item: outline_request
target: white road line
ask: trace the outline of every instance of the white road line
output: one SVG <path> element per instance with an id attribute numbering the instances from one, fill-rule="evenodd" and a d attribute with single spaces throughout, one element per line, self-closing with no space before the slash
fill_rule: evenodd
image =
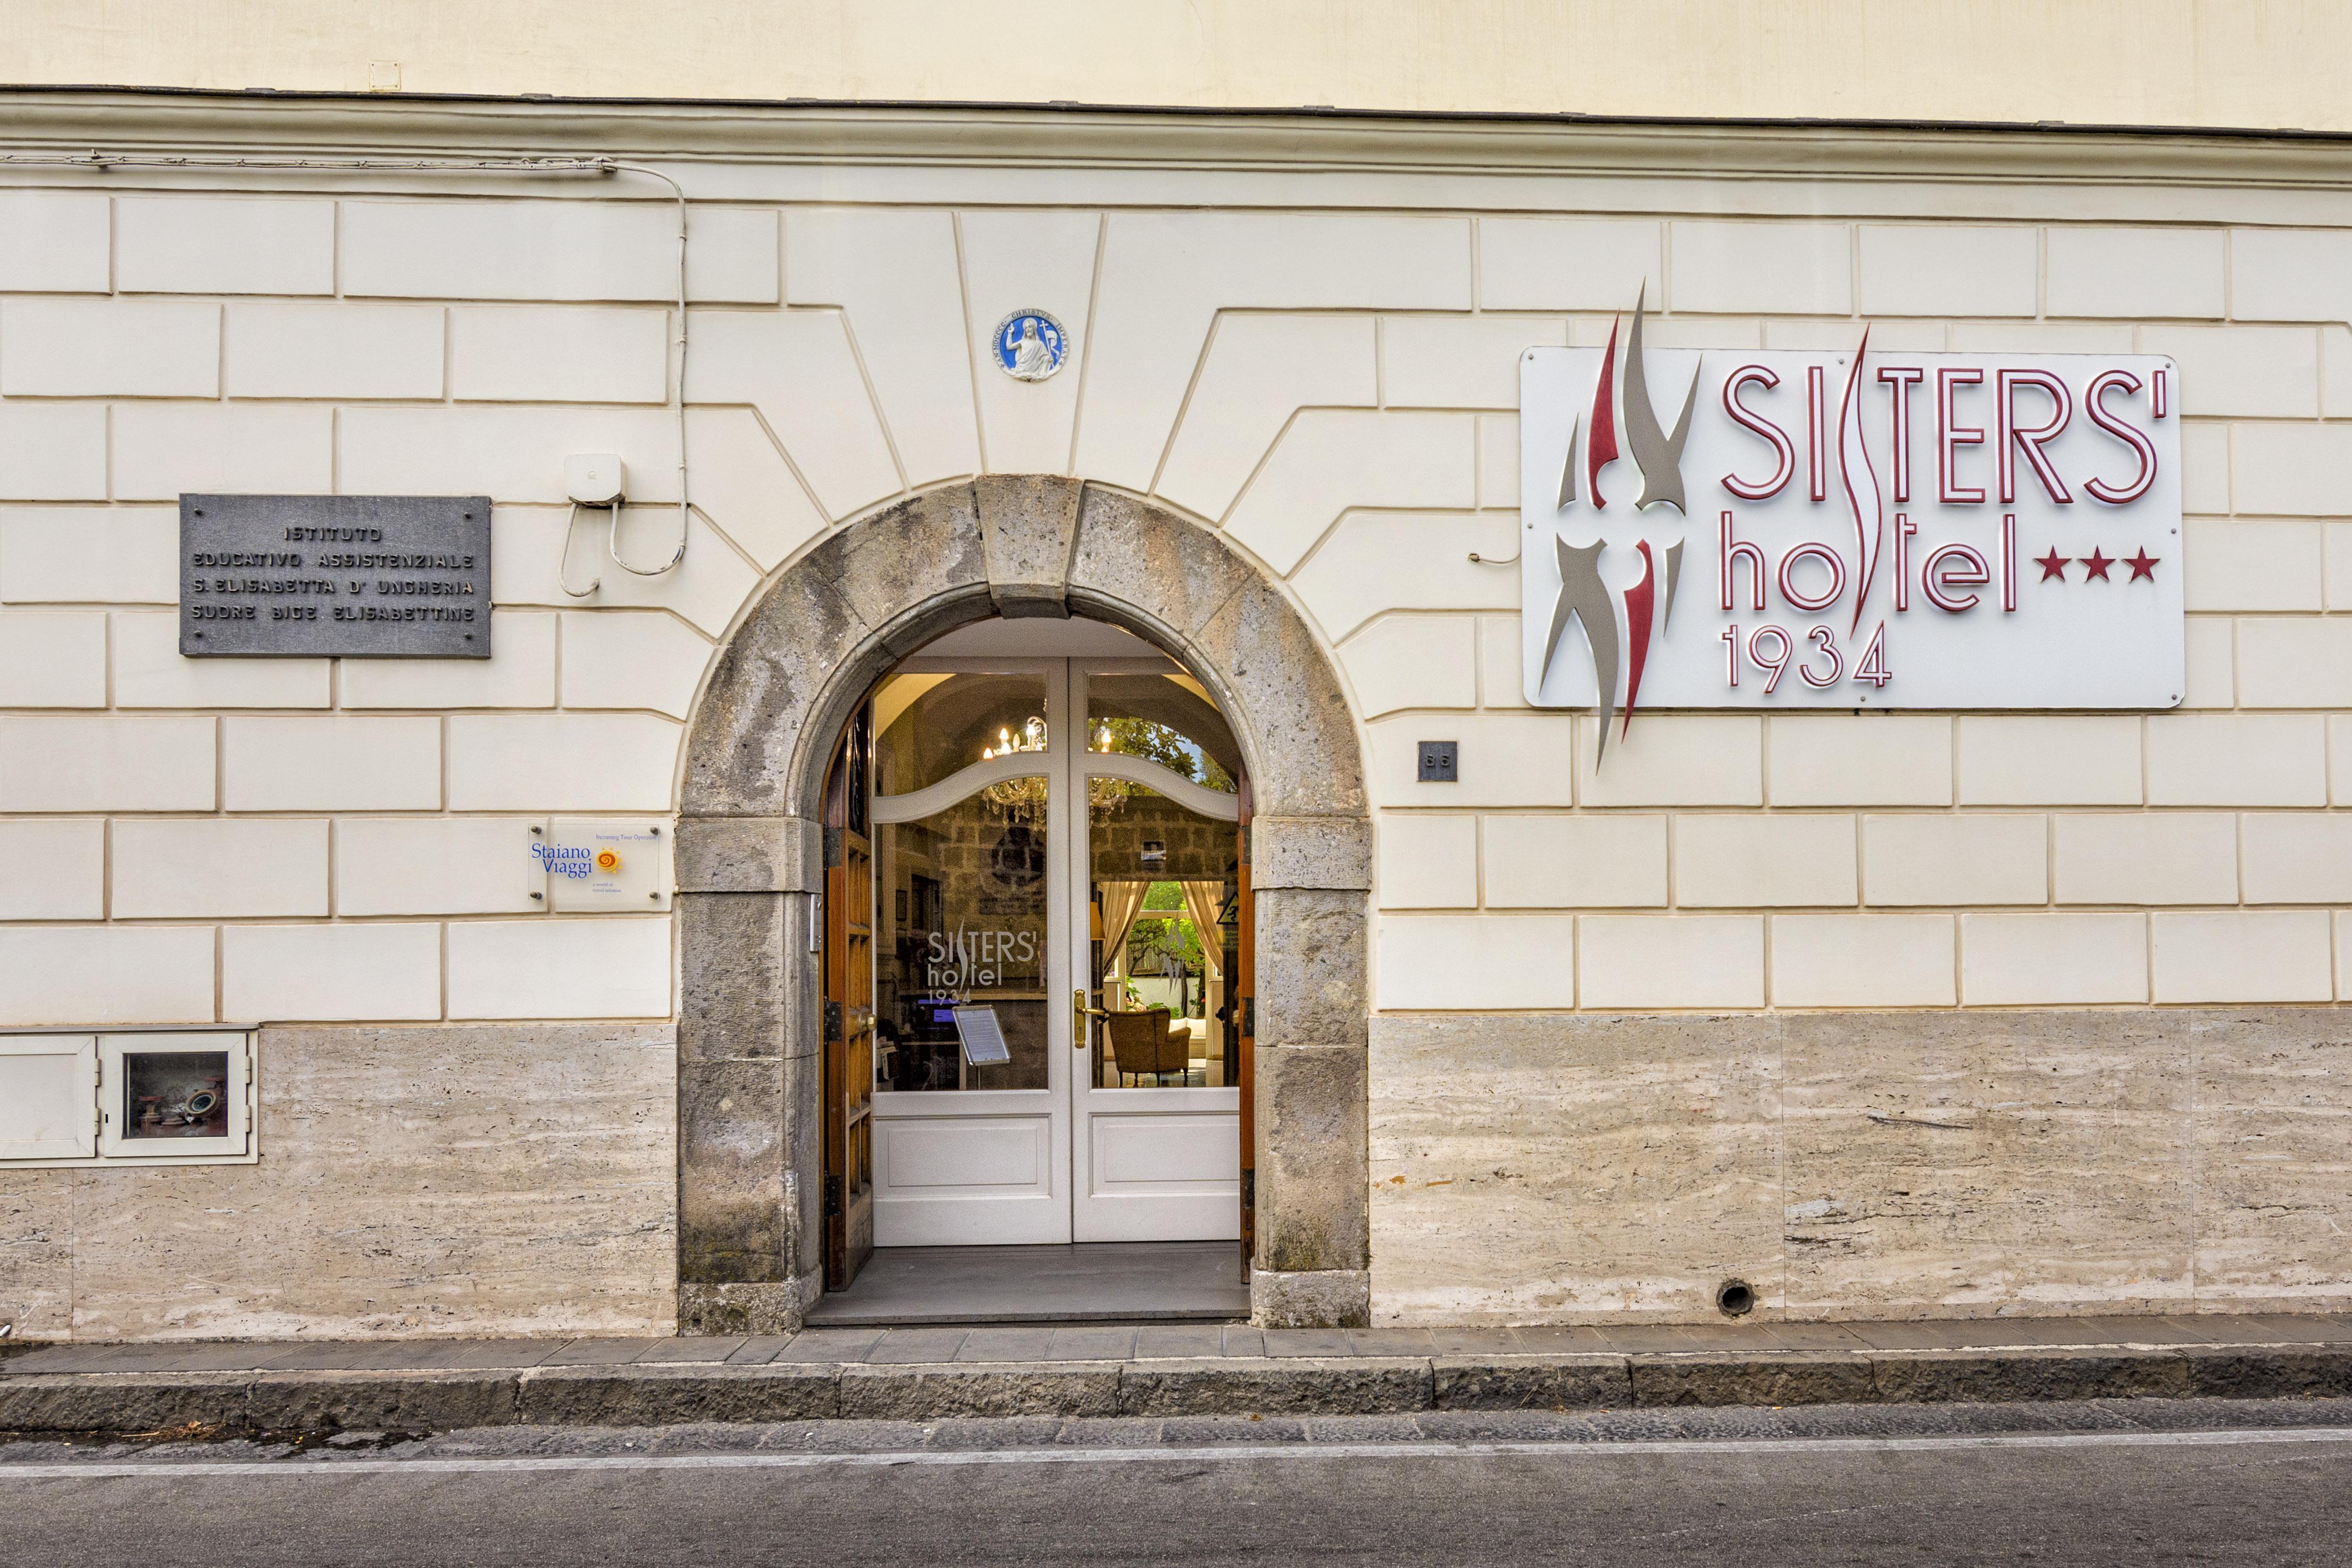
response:
<path id="1" fill-rule="evenodd" d="M 957 1468 L 995 1465 L 1066 1465 L 1250 1459 L 1428 1458 L 1507 1457 L 1591 1460 L 1627 1456 L 1738 1455 L 2195 1447 L 2352 1443 L 2352 1426 L 2183 1432 L 2035 1433 L 1964 1436 L 1680 1439 L 1577 1442 L 1448 1442 L 1248 1444 L 1180 1447 L 870 1452 L 542 1456 L 366 1459 L 328 1457 L 229 1461 L 0 1462 L 0 1479 L 163 1477 L 305 1477 L 398 1474 L 466 1474 L 611 1470 L 793 1469 L 833 1468 Z"/>

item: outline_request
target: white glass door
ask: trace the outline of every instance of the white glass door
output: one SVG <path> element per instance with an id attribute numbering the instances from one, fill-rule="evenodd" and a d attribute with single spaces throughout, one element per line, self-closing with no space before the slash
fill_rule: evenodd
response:
<path id="1" fill-rule="evenodd" d="M 874 884 L 874 1233 L 881 1247 L 1232 1238 L 1238 1235 L 1238 1020 L 1232 984 L 1238 936 L 1238 749 L 1206 691 L 1166 659 L 910 659 L 874 696 L 870 817 Z"/>
<path id="2" fill-rule="evenodd" d="M 1068 698 L 1066 659 L 912 660 L 880 686 L 875 700 L 872 823 L 875 879 L 875 1241 L 883 1247 L 1067 1242 L 1071 1240 L 1069 1059 L 1068 979 L 1065 805 L 1059 784 Z"/>
<path id="3" fill-rule="evenodd" d="M 1073 986 L 1085 983 L 1084 1037 L 1074 1032 L 1074 1062 L 1073 1235 L 1077 1241 L 1234 1239 L 1238 1235 L 1239 1096 L 1234 1081 L 1239 1034 L 1232 984 L 1238 932 L 1238 748 L 1203 689 L 1165 660 L 1071 661 L 1070 710 L 1085 719 L 1064 785 L 1074 839 L 1066 849 Z"/>

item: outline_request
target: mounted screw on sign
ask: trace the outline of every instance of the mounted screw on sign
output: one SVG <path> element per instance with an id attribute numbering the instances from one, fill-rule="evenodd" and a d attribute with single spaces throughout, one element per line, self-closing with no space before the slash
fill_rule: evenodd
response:
<path id="1" fill-rule="evenodd" d="M 1600 721 L 1592 765 L 1614 744 L 1637 744 L 1635 709 L 2161 710 L 2180 702 L 2185 671 L 2179 369 L 2163 356 L 1898 353 L 1873 350 L 1861 325 L 1850 353 L 1643 349 L 1642 301 L 1601 348 L 1531 348 L 1521 357 L 1522 635 L 1524 697 L 1536 707 L 1590 709 Z M 1654 384 L 1666 394 L 1670 426 L 1651 397 Z"/>

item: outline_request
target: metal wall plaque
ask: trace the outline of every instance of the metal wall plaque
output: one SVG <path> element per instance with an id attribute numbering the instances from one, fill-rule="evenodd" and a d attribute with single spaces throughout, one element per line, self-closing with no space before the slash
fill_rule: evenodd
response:
<path id="1" fill-rule="evenodd" d="M 187 656 L 415 657 L 490 658 L 490 501 L 485 497 L 181 496 L 181 654 Z"/>

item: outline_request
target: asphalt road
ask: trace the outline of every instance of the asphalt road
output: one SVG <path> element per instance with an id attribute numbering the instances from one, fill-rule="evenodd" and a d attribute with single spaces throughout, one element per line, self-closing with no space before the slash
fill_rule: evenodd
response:
<path id="1" fill-rule="evenodd" d="M 1651 1565 L 2335 1563 L 2352 1560 L 2352 1414 L 2330 1407 L 2181 1405 L 1696 1414 L 1594 1419 L 1492 1417 L 1470 1441 L 1435 1441 L 1408 1422 L 1121 1424 L 961 1423 L 898 1431 L 848 1426 L 583 1434 L 504 1429 L 331 1454 L 204 1444 L 140 1451 L 21 1444 L 0 1449 L 0 1564 L 40 1565 L 419 1564 L 1122 1564 L 1296 1563 Z"/>

